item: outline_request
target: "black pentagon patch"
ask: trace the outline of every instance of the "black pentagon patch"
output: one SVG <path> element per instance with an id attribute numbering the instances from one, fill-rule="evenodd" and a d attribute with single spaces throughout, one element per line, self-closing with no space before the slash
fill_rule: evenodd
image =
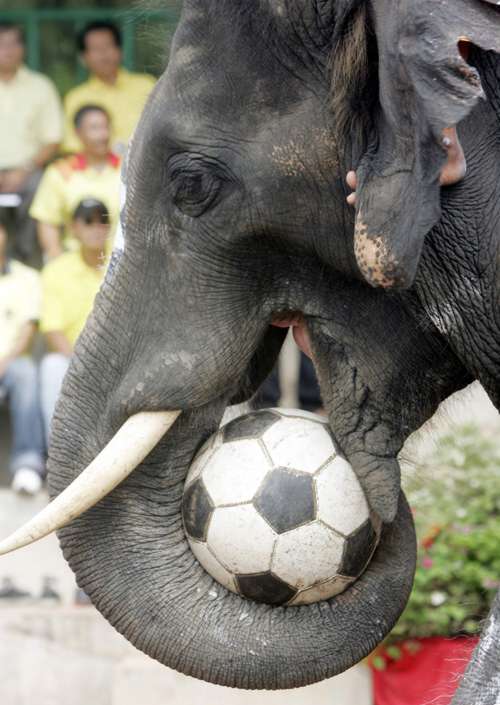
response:
<path id="1" fill-rule="evenodd" d="M 278 534 L 280 534 L 305 524 L 315 519 L 316 512 L 313 479 L 310 475 L 279 467 L 270 471 L 265 478 L 259 491 L 254 500 L 254 506 Z"/>
<path id="2" fill-rule="evenodd" d="M 263 410 L 246 414 L 229 422 L 223 429 L 223 442 L 227 442 L 252 438 L 258 438 L 274 424 L 282 418 L 278 414 L 269 410 Z"/>
<path id="3" fill-rule="evenodd" d="M 182 514 L 186 533 L 191 537 L 200 540 L 206 540 L 208 524 L 214 507 L 202 481 L 199 478 L 184 491 L 182 502 Z"/>
<path id="4" fill-rule="evenodd" d="M 367 520 L 361 527 L 350 535 L 346 540 L 344 547 L 342 563 L 339 573 L 346 576 L 357 577 L 361 574 L 371 556 L 376 544 L 377 537 L 370 520 Z"/>
<path id="5" fill-rule="evenodd" d="M 294 597 L 297 591 L 286 583 L 268 571 L 264 573 L 253 575 L 242 575 L 236 576 L 237 587 L 241 595 L 247 598 L 255 601 L 277 606 L 284 604 Z"/>

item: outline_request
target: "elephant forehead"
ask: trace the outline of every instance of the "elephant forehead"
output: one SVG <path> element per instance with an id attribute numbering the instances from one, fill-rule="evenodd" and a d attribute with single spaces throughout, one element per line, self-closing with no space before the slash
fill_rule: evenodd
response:
<path id="1" fill-rule="evenodd" d="M 234 95 L 240 92 L 237 84 L 233 85 L 224 84 L 223 76 L 233 73 L 236 69 L 221 59 L 213 59 L 211 49 L 205 41 L 198 43 L 188 34 L 183 37 L 183 42 L 177 41 L 171 55 L 166 76 L 167 94 L 164 99 L 170 110 L 174 107 L 183 113 L 183 121 L 186 117 L 191 120 L 197 115 L 208 117 L 212 114 L 220 116 L 227 107 L 227 103 L 232 102 Z"/>
<path id="2" fill-rule="evenodd" d="M 167 74 L 169 82 L 176 86 L 170 97 L 185 102 L 191 110 L 215 116 L 219 125 L 220 118 L 244 113 L 252 115 L 254 120 L 265 107 L 285 112 L 287 106 L 303 99 L 304 93 L 310 92 L 307 82 L 299 78 L 300 60 L 283 39 L 278 28 L 284 23 L 270 16 L 290 11 L 284 0 L 255 0 L 249 4 L 229 3 L 223 1 L 211 3 L 207 0 L 199 0 L 198 4 L 188 3 L 174 39 Z"/>
<path id="3" fill-rule="evenodd" d="M 271 151 L 271 159 L 278 169 L 288 176 L 295 176 L 309 171 L 309 164 L 312 152 L 321 158 L 321 164 L 333 173 L 339 169 L 337 146 L 331 130 L 323 127 L 312 126 L 307 130 L 299 130 L 286 142 L 273 144 Z"/>

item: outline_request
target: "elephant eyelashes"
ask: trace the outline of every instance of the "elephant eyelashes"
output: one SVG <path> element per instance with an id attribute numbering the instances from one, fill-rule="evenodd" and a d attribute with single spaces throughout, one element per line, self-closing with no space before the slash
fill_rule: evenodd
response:
<path id="1" fill-rule="evenodd" d="M 225 180 L 222 174 L 216 173 L 221 170 L 219 164 L 201 155 L 188 154 L 176 155 L 169 160 L 167 172 L 167 187 L 173 203 L 182 213 L 191 217 L 198 217 L 205 213 L 215 204 Z"/>

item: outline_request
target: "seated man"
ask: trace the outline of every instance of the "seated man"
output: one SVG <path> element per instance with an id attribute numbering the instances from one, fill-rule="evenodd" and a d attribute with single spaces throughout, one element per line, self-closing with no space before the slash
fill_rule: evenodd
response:
<path id="1" fill-rule="evenodd" d="M 80 136 L 74 131 L 74 115 L 85 104 L 94 104 L 102 106 L 111 116 L 112 126 L 112 134 L 111 143 L 113 151 L 123 156 L 129 140 L 138 121 L 148 96 L 155 83 L 155 79 L 151 75 L 128 72 L 122 66 L 121 34 L 116 26 L 108 22 L 92 22 L 83 29 L 78 38 L 78 48 L 82 62 L 91 74 L 88 80 L 68 92 L 64 101 L 66 121 L 64 147 L 65 151 L 77 151 L 81 150 Z"/>
<path id="2" fill-rule="evenodd" d="M 28 214 L 30 205 L 44 167 L 56 153 L 62 138 L 62 112 L 60 100 L 54 85 L 46 76 L 28 69 L 23 63 L 25 50 L 22 32 L 18 26 L 0 21 L 0 195 L 5 202 L 5 196 L 18 195 L 20 203 L 12 202 L 12 231 L 14 235 L 13 250 L 16 256 L 24 260 L 32 259 L 37 249 L 35 224 Z"/>
<path id="3" fill-rule="evenodd" d="M 75 343 L 93 306 L 94 299 L 101 285 L 105 271 L 103 252 L 110 229 L 107 205 L 95 199 L 85 199 L 77 207 L 72 218 L 72 233 L 78 244 L 78 250 L 67 252 L 47 264 L 42 271 L 42 289 L 43 299 L 41 321 L 41 330 L 45 335 L 47 346 L 51 352 L 43 358 L 40 371 L 41 385 L 41 404 L 47 443 L 48 444 L 51 420 L 64 375 L 68 367 Z"/>
<path id="4" fill-rule="evenodd" d="M 7 397 L 8 401 L 13 433 L 10 466 L 12 477 L 12 488 L 16 491 L 34 495 L 41 487 L 44 468 L 44 445 L 38 393 L 38 382 L 35 364 L 29 354 L 40 311 L 40 291 L 39 274 L 33 269 L 6 257 L 7 235 L 4 225 L 0 223 L 0 399 Z"/>
<path id="5" fill-rule="evenodd" d="M 92 197 L 106 203 L 113 231 L 119 219 L 120 158 L 110 150 L 111 125 L 109 115 L 103 108 L 93 105 L 86 105 L 79 109 L 74 118 L 75 129 L 83 145 L 82 151 L 75 155 L 66 157 L 55 162 L 46 170 L 34 199 L 30 212 L 31 216 L 38 221 L 38 233 L 41 246 L 46 260 L 51 259 L 61 254 L 65 249 L 78 248 L 78 244 L 71 240 L 71 223 L 72 215 L 79 202 L 83 199 Z"/>

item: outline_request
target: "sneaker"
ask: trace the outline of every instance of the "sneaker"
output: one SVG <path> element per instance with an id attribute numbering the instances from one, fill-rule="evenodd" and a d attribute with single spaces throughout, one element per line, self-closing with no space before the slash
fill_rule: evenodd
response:
<path id="1" fill-rule="evenodd" d="M 21 468 L 15 472 L 11 485 L 11 489 L 17 493 L 31 496 L 35 496 L 40 490 L 42 486 L 42 480 L 39 474 L 30 468 Z"/>
<path id="2" fill-rule="evenodd" d="M 42 600 L 49 600 L 53 602 L 60 602 L 61 596 L 57 591 L 54 586 L 56 579 L 52 577 L 44 577 L 43 579 L 42 588 L 39 599 Z"/>
<path id="3" fill-rule="evenodd" d="M 19 601 L 24 600 L 33 596 L 28 592 L 17 587 L 14 583 L 12 579 L 7 577 L 2 580 L 2 584 L 0 586 L 0 604 L 3 604 L 4 601 Z"/>

